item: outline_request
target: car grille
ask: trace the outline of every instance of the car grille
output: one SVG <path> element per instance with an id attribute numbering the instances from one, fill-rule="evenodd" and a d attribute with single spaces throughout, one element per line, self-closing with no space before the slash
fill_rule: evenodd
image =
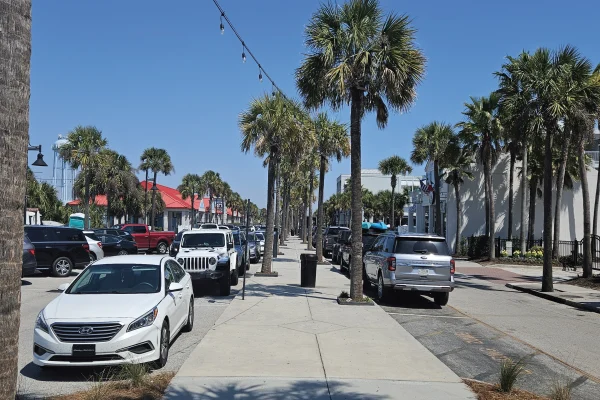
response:
<path id="1" fill-rule="evenodd" d="M 209 259 L 212 257 L 190 257 L 188 258 L 182 258 L 183 262 L 181 263 L 185 271 L 198 271 L 207 270 L 209 267 Z"/>
<path id="2" fill-rule="evenodd" d="M 87 363 L 91 362 L 114 361 L 123 360 L 123 357 L 116 354 L 110 354 L 106 355 L 98 355 L 85 357 L 81 357 L 58 355 L 52 356 L 48 361 L 63 362 L 81 363 L 83 362 Z"/>
<path id="3" fill-rule="evenodd" d="M 105 342 L 109 341 L 119 332 L 123 325 L 116 323 L 91 323 L 87 324 L 83 323 L 56 323 L 52 325 L 52 330 L 61 342 L 81 343 Z"/>

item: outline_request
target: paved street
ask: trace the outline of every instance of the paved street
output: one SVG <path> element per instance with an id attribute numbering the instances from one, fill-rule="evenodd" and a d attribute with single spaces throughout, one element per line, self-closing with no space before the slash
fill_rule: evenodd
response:
<path id="1" fill-rule="evenodd" d="M 482 267 L 464 262 L 457 262 L 457 289 L 451 294 L 449 306 L 440 308 L 426 297 L 410 296 L 398 297 L 382 306 L 396 321 L 456 373 L 460 376 L 494 383 L 498 375 L 500 361 L 507 356 L 516 359 L 525 358 L 527 363 L 526 372 L 517 386 L 545 395 L 553 383 L 557 381 L 570 383 L 573 388 L 573 399 L 600 399 L 600 351 L 597 346 L 597 335 L 600 330 L 600 315 L 558 304 L 504 287 L 505 282 L 513 280 L 522 281 L 533 279 L 497 268 Z"/>
<path id="2" fill-rule="evenodd" d="M 43 370 L 31 363 L 33 329 L 36 317 L 41 309 L 60 293 L 56 289 L 61 283 L 70 282 L 74 278 L 54 278 L 39 274 L 34 277 L 25 278 L 22 282 L 21 322 L 19 350 L 19 394 L 29 398 L 43 398 L 53 395 L 70 393 L 88 388 L 91 379 L 108 371 L 101 369 L 63 368 Z M 218 296 L 214 287 L 201 287 L 196 291 L 195 308 L 195 324 L 192 332 L 180 334 L 171 347 L 168 363 L 163 370 L 168 371 L 177 371 L 187 358 L 189 354 L 212 327 L 214 323 L 221 315 L 241 287 L 241 280 L 239 285 L 232 289 L 232 295 L 226 298 Z"/>

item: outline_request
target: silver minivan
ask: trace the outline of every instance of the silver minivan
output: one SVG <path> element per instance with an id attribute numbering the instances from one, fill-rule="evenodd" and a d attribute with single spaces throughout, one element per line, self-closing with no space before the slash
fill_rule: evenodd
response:
<path id="1" fill-rule="evenodd" d="M 380 236 L 363 258 L 365 286 L 369 286 L 374 283 L 377 287 L 377 299 L 383 299 L 388 296 L 394 291 L 409 291 L 432 296 L 436 304 L 442 306 L 448 304 L 449 294 L 454 288 L 455 262 L 451 256 L 444 237 L 428 234 L 409 233 L 405 234 L 388 233 Z"/>

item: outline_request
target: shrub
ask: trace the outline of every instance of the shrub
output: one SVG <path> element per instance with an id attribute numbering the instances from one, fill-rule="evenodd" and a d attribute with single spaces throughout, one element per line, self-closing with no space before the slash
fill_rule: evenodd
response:
<path id="1" fill-rule="evenodd" d="M 571 388 L 567 382 L 561 382 L 557 380 L 553 383 L 549 397 L 552 400 L 571 400 Z"/>
<path id="2" fill-rule="evenodd" d="M 535 252 L 543 252 L 543 247 L 541 246 L 532 246 L 530 249 L 530 251 Z"/>
<path id="3" fill-rule="evenodd" d="M 502 250 L 500 253 L 501 257 L 505 258 L 508 257 L 508 252 L 506 250 Z"/>
<path id="4" fill-rule="evenodd" d="M 513 257 L 517 258 L 521 256 L 521 251 L 519 250 L 515 250 L 513 253 Z"/>
<path id="5" fill-rule="evenodd" d="M 522 359 L 516 362 L 509 358 L 507 358 L 502 361 L 500 368 L 499 388 L 501 392 L 507 393 L 512 391 L 515 383 L 524 370 L 524 362 Z"/>
<path id="6" fill-rule="evenodd" d="M 148 377 L 148 368 L 146 364 L 134 363 L 127 363 L 122 365 L 118 374 L 117 378 L 121 380 L 127 381 L 131 387 L 137 388 L 141 387 L 145 384 Z"/>
<path id="7" fill-rule="evenodd" d="M 486 236 L 472 236 L 468 238 L 468 257 L 472 259 L 476 259 L 485 258 L 489 255 L 489 238 Z"/>
<path id="8" fill-rule="evenodd" d="M 342 291 L 339 296 L 339 298 L 344 299 L 346 299 L 350 297 L 348 293 L 349 292 L 343 291 Z"/>

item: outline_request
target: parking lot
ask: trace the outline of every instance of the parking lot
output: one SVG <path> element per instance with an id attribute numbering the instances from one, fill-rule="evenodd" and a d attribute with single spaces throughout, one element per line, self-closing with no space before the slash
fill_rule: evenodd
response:
<path id="1" fill-rule="evenodd" d="M 109 371 L 101 368 L 92 368 L 88 369 L 79 367 L 65 368 L 50 368 L 42 369 L 32 363 L 32 345 L 34 324 L 38 313 L 42 309 L 60 293 L 57 289 L 60 284 L 72 281 L 77 274 L 73 274 L 70 278 L 56 278 L 50 277 L 46 274 L 39 273 L 32 277 L 22 279 L 22 293 L 19 347 L 19 395 L 28 399 L 45 398 L 49 396 L 71 393 L 89 388 L 91 382 Z M 195 322 L 192 332 L 180 334 L 171 345 L 168 363 L 161 371 L 177 371 L 197 344 L 211 328 L 233 298 L 242 287 L 242 279 L 239 284 L 232 288 L 231 296 L 225 297 L 218 296 L 218 290 L 216 286 L 206 285 L 195 287 Z M 257 268 L 259 264 L 251 266 L 251 272 Z"/>

